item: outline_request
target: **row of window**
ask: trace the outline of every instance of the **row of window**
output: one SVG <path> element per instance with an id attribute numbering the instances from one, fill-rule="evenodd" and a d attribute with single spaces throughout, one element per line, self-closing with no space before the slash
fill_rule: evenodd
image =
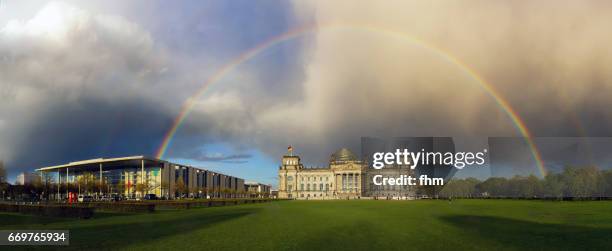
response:
<path id="1" fill-rule="evenodd" d="M 301 196 L 302 198 L 306 196 L 304 194 L 300 194 L 300 198 Z M 317 196 L 317 194 L 312 194 L 314 195 L 312 196 L 316 198 Z M 319 197 L 323 197 L 323 194 L 319 194 Z M 307 194 L 306 197 L 310 197 L 310 194 Z"/>
<path id="2" fill-rule="evenodd" d="M 330 184 L 322 184 L 322 183 L 317 186 L 317 184 L 312 184 L 312 187 L 311 184 L 303 184 L 300 185 L 300 190 L 305 191 L 312 191 L 310 190 L 317 191 L 328 191 L 330 188 Z M 318 186 L 318 190 L 317 188 Z"/>
<path id="3" fill-rule="evenodd" d="M 323 177 L 322 176 L 318 176 L 314 177 L 315 176 L 310 176 L 306 177 L 302 176 L 301 179 L 303 181 L 305 181 L 305 177 L 307 181 L 311 181 L 312 178 L 312 181 L 317 181 L 317 177 L 319 181 L 323 181 Z M 325 181 L 329 181 L 329 177 L 325 177 Z"/>
<path id="4" fill-rule="evenodd" d="M 355 187 L 349 189 L 345 188 L 341 189 L 344 191 L 356 192 L 359 190 Z M 293 192 L 293 187 L 292 185 L 288 185 L 287 188 L 287 192 L 289 192 L 289 193 Z M 319 186 L 320 189 L 318 190 L 323 191 L 329 191 L 329 186 L 325 185 L 325 190 L 321 190 L 323 189 Z M 303 183 L 301 189 L 303 191 L 311 191 L 308 189 L 309 190 L 304 190 Z M 315 186 L 313 191 L 317 191 Z"/>
<path id="5" fill-rule="evenodd" d="M 288 160 L 284 163 L 286 163 L 286 165 L 297 165 L 298 163 L 298 161 L 296 160 Z"/>
<path id="6" fill-rule="evenodd" d="M 317 178 L 319 181 L 323 181 L 323 176 L 302 176 L 301 179 L 301 181 L 317 181 Z M 347 178 L 342 180 L 353 180 L 351 179 L 357 180 L 358 175 L 350 175 L 345 177 L 347 177 Z M 287 181 L 293 181 L 293 176 L 287 176 Z M 325 181 L 329 181 L 329 177 L 325 177 Z"/>

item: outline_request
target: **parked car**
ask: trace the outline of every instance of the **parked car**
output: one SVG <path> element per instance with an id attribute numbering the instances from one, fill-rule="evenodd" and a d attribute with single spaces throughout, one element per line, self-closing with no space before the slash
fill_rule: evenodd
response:
<path id="1" fill-rule="evenodd" d="M 118 194 L 115 194 L 111 195 L 111 201 L 119 201 L 124 200 L 123 196 L 122 196 Z"/>
<path id="2" fill-rule="evenodd" d="M 146 200 L 156 200 L 158 199 L 156 195 L 154 194 L 146 194 L 143 199 Z"/>
<path id="3" fill-rule="evenodd" d="M 93 201 L 93 197 L 88 195 L 79 195 L 78 198 L 78 202 L 91 202 Z"/>

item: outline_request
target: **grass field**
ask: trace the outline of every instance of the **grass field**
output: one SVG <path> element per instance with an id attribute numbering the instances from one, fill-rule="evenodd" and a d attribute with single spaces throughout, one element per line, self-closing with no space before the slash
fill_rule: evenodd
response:
<path id="1" fill-rule="evenodd" d="M 263 250 L 366 250 L 379 249 L 402 250 L 410 249 L 471 250 L 575 249 L 580 250 L 591 249 L 612 250 L 612 202 L 564 202 L 489 200 L 458 200 L 451 202 L 422 200 L 418 201 L 286 201 L 225 207 L 162 211 L 151 214 L 109 214 L 99 213 L 92 219 L 84 220 L 36 217 L 16 214 L 0 213 L 0 229 L 69 229 L 71 233 L 71 249 L 150 249 Z"/>

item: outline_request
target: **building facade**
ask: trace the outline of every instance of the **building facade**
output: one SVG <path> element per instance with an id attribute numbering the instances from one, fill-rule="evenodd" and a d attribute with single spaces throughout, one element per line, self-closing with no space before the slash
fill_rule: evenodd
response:
<path id="1" fill-rule="evenodd" d="M 108 194 L 119 195 L 129 198 L 139 198 L 147 194 L 154 194 L 158 197 L 172 199 L 179 197 L 194 197 L 198 198 L 213 197 L 226 197 L 244 194 L 244 180 L 239 178 L 207 170 L 142 156 L 133 156 L 120 158 L 84 160 L 61 165 L 41 168 L 36 170 L 44 177 L 50 176 L 58 185 L 57 197 L 64 198 L 70 192 L 76 192 L 80 194 L 88 194 L 103 195 Z"/>
<path id="2" fill-rule="evenodd" d="M 34 183 L 38 181 L 40 181 L 40 176 L 37 174 L 35 173 L 23 172 L 18 175 L 17 175 L 16 179 L 15 184 L 20 185 L 29 185 Z"/>
<path id="3" fill-rule="evenodd" d="M 255 197 L 266 198 L 270 197 L 271 189 L 271 185 L 263 184 L 255 182 L 245 182 L 244 187 L 245 185 L 245 191 L 248 193 L 250 197 Z"/>
<path id="4" fill-rule="evenodd" d="M 300 157 L 289 154 L 282 157 L 282 163 L 279 169 L 279 183 L 278 198 L 301 199 L 332 199 L 361 198 L 363 191 L 363 176 L 366 165 L 358 159 L 352 152 L 344 148 L 331 155 L 329 165 L 329 167 L 319 168 L 305 168 L 301 161 Z"/>
<path id="5" fill-rule="evenodd" d="M 365 175 L 364 190 L 363 196 L 365 197 L 381 199 L 414 199 L 416 196 L 416 191 L 415 186 L 401 185 L 378 185 L 374 184 L 374 178 L 378 175 L 383 178 L 377 178 L 381 180 L 384 178 L 396 178 L 398 177 L 414 175 L 415 172 L 407 165 L 385 165 L 385 167 L 381 169 L 367 168 Z"/>
<path id="6" fill-rule="evenodd" d="M 411 175 L 415 172 L 408 166 L 386 166 L 381 169 L 370 168 L 367 163 L 360 161 L 349 149 L 343 148 L 331 155 L 328 167 L 318 168 L 306 168 L 302 163 L 300 157 L 290 153 L 282 157 L 282 163 L 279 169 L 279 177 L 278 198 L 293 199 L 315 199 L 319 200 L 332 199 L 358 199 L 362 198 L 385 199 L 412 199 L 416 197 L 415 188 L 411 186 L 385 186 L 372 184 L 375 174 L 384 177 L 399 177 L 403 175 Z"/>

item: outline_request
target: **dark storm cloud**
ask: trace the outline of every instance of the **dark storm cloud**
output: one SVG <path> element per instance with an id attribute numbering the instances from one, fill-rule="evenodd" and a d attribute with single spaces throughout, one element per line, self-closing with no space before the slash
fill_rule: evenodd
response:
<path id="1" fill-rule="evenodd" d="M 545 168 L 548 172 L 557 173 L 569 166 L 579 167 L 590 166 L 595 166 L 601 169 L 607 169 L 612 168 L 612 155 L 610 155 L 609 150 L 612 146 L 612 137 L 535 137 L 534 142 L 537 146 L 542 158 Z M 532 173 L 540 174 L 537 168 L 532 151 L 523 138 L 511 137 L 493 137 L 488 140 L 490 155 L 490 167 L 492 176 L 501 176 L 528 175 Z"/>
<path id="2" fill-rule="evenodd" d="M 165 8 L 161 5 L 143 9 L 130 5 L 133 11 L 143 11 L 126 17 L 96 13 L 95 5 L 83 9 L 74 6 L 86 5 L 76 1 L 73 5 L 55 2 L 43 6 L 25 19 L 13 20 L 0 27 L 0 159 L 5 160 L 12 175 L 24 170 L 90 158 L 136 155 L 154 155 L 184 102 L 202 85 L 203 81 L 229 60 L 249 48 L 284 30 L 291 24 L 286 2 L 278 5 L 269 2 L 267 9 L 274 13 L 263 13 L 264 6 L 235 10 L 219 3 L 193 3 Z M 299 42 L 264 55 L 259 62 L 244 65 L 224 78 L 223 85 L 246 90 L 252 94 L 237 101 L 233 99 L 224 100 L 225 94 L 216 102 L 213 94 L 203 103 L 214 105 L 205 113 L 196 113 L 185 122 L 174 139 L 167 157 L 184 158 L 235 163 L 248 161 L 250 155 L 209 156 L 201 152 L 194 155 L 192 151 L 210 143 L 227 142 L 239 145 L 243 137 L 237 133 L 240 128 L 249 127 L 239 118 L 231 119 L 232 114 L 211 114 L 211 111 L 229 109 L 227 102 L 259 103 L 255 107 L 276 102 L 262 97 L 266 95 L 280 96 L 287 91 L 297 89 L 298 85 L 284 85 L 300 73 L 292 69 L 299 69 L 301 62 L 295 58 Z M 226 12 L 242 16 L 229 24 L 223 22 L 233 16 L 221 17 Z M 243 117 L 253 117 L 254 109 L 237 109 Z M 266 91 L 261 83 L 273 83 L 273 90 Z M 168 15 L 161 22 L 155 11 L 163 12 Z M 276 74 L 277 68 L 285 65 L 286 74 Z M 144 27 L 134 22 L 128 18 L 134 18 L 144 23 Z M 110 2 L 101 9 L 113 10 Z M 248 21 L 248 16 L 257 17 L 257 22 Z M 218 120 L 223 120 L 223 128 L 218 128 Z M 262 62 L 271 62 L 262 68 Z M 218 27 L 213 31 L 206 27 Z M 130 11 L 120 10 L 125 15 Z"/>
<path id="3" fill-rule="evenodd" d="M 131 100 L 116 100 L 111 103 L 89 97 L 77 105 L 55 104 L 51 107 L 45 108 L 36 119 L 28 121 L 27 126 L 13 130 L 21 136 L 19 140 L 12 149 L 15 153 L 13 159 L 19 161 L 9 164 L 13 167 L 24 168 L 36 168 L 42 165 L 52 165 L 61 164 L 67 161 L 74 161 L 98 157 L 112 157 L 148 154 L 154 153 L 161 140 L 157 135 L 162 135 L 169 128 L 171 120 L 168 113 L 151 101 L 135 98 Z"/>
<path id="4" fill-rule="evenodd" d="M 217 153 L 197 152 L 199 153 L 194 153 L 188 156 L 189 159 L 207 162 L 213 162 L 234 163 L 247 163 L 250 158 L 254 157 L 250 154 L 231 154 Z"/>
<path id="5" fill-rule="evenodd" d="M 172 121 L 175 106 L 170 105 L 173 98 L 181 97 L 168 95 L 171 86 L 161 84 L 177 74 L 167 69 L 168 60 L 147 32 L 136 25 L 116 16 L 95 15 L 72 6 L 60 3 L 50 3 L 39 11 L 32 19 L 25 21 L 12 21 L 0 29 L 0 158 L 5 160 L 8 168 L 13 175 L 20 171 L 82 159 L 142 154 L 152 154 Z"/>

